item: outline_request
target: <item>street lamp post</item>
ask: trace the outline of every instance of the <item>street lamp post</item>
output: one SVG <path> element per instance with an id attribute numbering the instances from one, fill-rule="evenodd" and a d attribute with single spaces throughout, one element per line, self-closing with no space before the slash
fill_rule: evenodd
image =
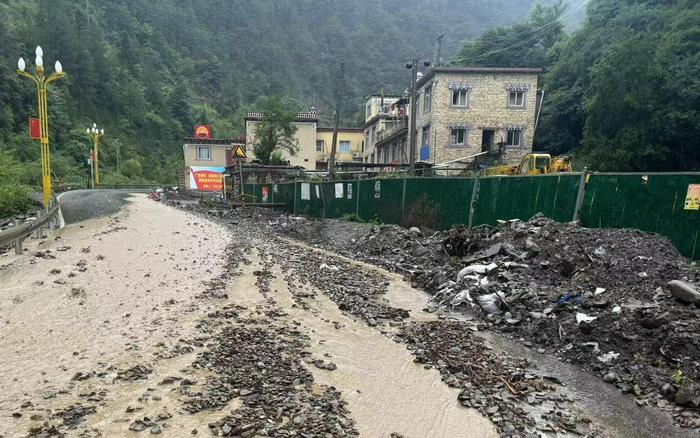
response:
<path id="1" fill-rule="evenodd" d="M 38 45 L 36 49 L 35 68 L 34 74 L 26 71 L 26 65 L 23 58 L 19 58 L 17 73 L 21 76 L 30 79 L 36 84 L 38 96 L 38 105 L 40 124 L 40 134 L 41 156 L 43 199 L 45 208 L 48 210 L 52 192 L 48 122 L 47 99 L 47 86 L 51 83 L 65 76 L 60 62 L 56 60 L 54 73 L 48 76 L 45 75 L 45 71 L 43 63 L 43 49 Z"/>
<path id="2" fill-rule="evenodd" d="M 98 187 L 100 183 L 99 175 L 98 156 L 99 144 L 101 139 L 104 135 L 104 129 L 98 129 L 96 124 L 94 122 L 92 128 L 88 128 L 87 133 L 91 139 L 93 143 L 92 164 L 94 172 L 94 187 Z"/>

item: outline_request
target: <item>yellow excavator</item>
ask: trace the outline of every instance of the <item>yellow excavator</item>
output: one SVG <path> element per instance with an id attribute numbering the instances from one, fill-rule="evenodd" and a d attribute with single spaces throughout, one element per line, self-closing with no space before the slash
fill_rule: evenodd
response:
<path id="1" fill-rule="evenodd" d="M 549 154 L 541 153 L 528 153 L 521 161 L 518 165 L 504 165 L 488 167 L 484 171 L 484 175 L 534 175 L 565 172 L 572 172 L 572 167 L 571 158 L 565 155 L 553 157 Z"/>

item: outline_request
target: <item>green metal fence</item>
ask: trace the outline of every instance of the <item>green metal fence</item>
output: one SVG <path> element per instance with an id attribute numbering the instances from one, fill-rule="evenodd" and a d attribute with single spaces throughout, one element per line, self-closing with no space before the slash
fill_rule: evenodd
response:
<path id="1" fill-rule="evenodd" d="M 245 184 L 245 193 L 254 195 L 258 202 L 282 203 L 286 212 L 321 218 L 337 218 L 353 213 L 366 220 L 380 220 L 385 223 L 410 224 L 422 220 L 437 228 L 448 228 L 456 224 L 481 225 L 516 218 L 525 220 L 540 212 L 558 221 L 565 222 L 572 220 L 579 204 L 580 221 L 587 227 L 633 228 L 665 235 L 674 243 L 682 254 L 694 260 L 700 259 L 700 211 L 683 209 L 689 184 L 700 184 L 700 172 L 694 173 L 616 174 L 591 174 L 582 188 L 583 177 L 581 173 L 529 176 L 492 176 L 476 178 L 403 178 L 369 179 L 331 182 L 302 182 L 279 184 Z"/>
<path id="2" fill-rule="evenodd" d="M 664 235 L 672 241 L 682 254 L 694 260 L 700 259 L 700 212 L 696 210 L 686 210 L 684 205 L 689 184 L 700 184 L 700 173 L 659 173 L 639 174 L 593 174 L 589 178 L 581 211 L 582 223 L 589 227 L 622 228 L 635 228 Z"/>

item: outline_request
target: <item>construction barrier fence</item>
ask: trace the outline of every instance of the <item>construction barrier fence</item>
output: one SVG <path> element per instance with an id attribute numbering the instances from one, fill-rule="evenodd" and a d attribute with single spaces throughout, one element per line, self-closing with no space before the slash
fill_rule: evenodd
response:
<path id="1" fill-rule="evenodd" d="M 621 174 L 599 173 L 574 173 L 528 176 L 486 176 L 475 178 L 436 177 L 432 178 L 384 178 L 323 182 L 316 181 L 272 184 L 244 184 L 244 191 L 259 202 L 276 204 L 289 213 L 319 218 L 339 218 L 351 215 L 361 220 L 444 229 L 460 224 L 475 226 L 486 224 L 495 225 L 498 220 L 520 219 L 526 220 L 539 212 L 559 222 L 579 220 L 583 226 L 597 228 L 634 228 L 663 235 L 669 238 L 683 255 L 693 260 L 700 260 L 700 172 L 687 173 L 629 173 Z"/>

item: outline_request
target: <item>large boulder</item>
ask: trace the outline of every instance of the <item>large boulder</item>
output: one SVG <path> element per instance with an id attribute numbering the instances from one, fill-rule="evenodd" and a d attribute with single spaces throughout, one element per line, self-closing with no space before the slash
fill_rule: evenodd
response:
<path id="1" fill-rule="evenodd" d="M 678 300 L 682 302 L 691 304 L 696 303 L 700 303 L 700 293 L 694 286 L 687 282 L 679 280 L 671 280 L 667 285 L 672 296 L 673 296 Z"/>

